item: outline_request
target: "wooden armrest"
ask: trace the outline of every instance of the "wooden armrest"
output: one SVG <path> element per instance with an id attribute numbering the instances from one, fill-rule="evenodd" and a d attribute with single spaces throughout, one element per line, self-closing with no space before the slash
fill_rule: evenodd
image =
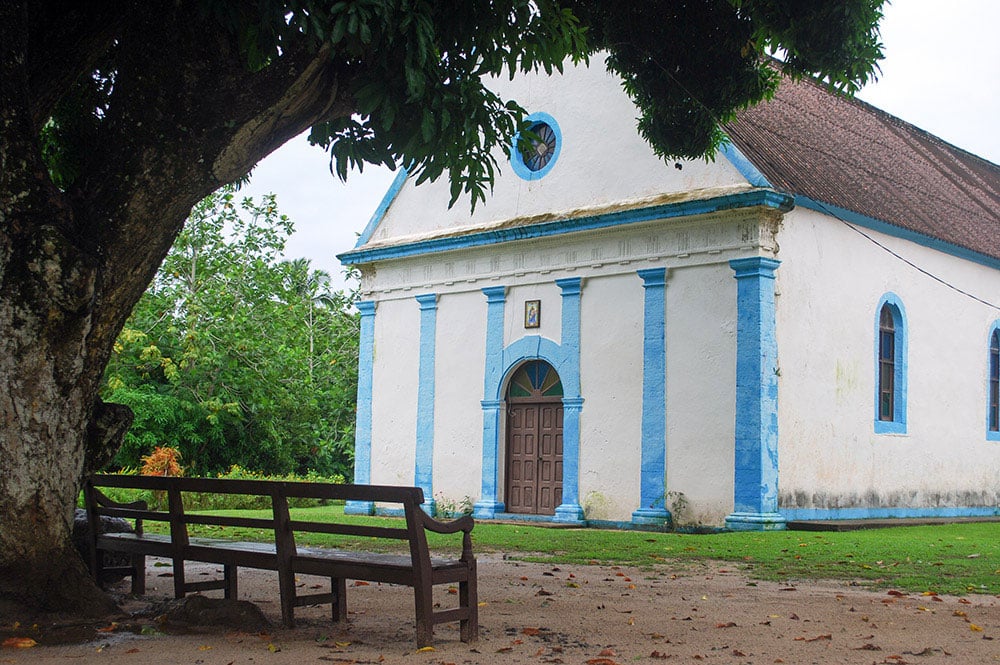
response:
<path id="1" fill-rule="evenodd" d="M 148 503 L 144 500 L 138 500 L 131 502 L 124 503 L 115 501 L 106 496 L 105 494 L 95 487 L 94 492 L 95 499 L 97 504 L 102 507 L 127 508 L 131 509 L 148 510 Z"/>
<path id="2" fill-rule="evenodd" d="M 472 548 L 471 532 L 475 524 L 474 519 L 467 515 L 457 519 L 445 522 L 434 519 L 421 510 L 415 512 L 421 516 L 421 521 L 424 528 L 435 533 L 446 534 L 463 532 L 461 561 L 474 564 L 475 558 Z"/>
<path id="3" fill-rule="evenodd" d="M 431 517 L 422 511 L 419 511 L 423 527 L 428 530 L 436 533 L 445 534 L 456 533 L 460 531 L 467 533 L 471 532 L 475 524 L 474 519 L 467 515 L 457 519 L 445 522 Z"/>
<path id="4" fill-rule="evenodd" d="M 96 487 L 92 487 L 94 500 L 99 507 L 108 508 L 120 508 L 140 510 L 148 510 L 148 503 L 144 500 L 138 500 L 131 502 L 118 502 L 113 500 L 108 497 Z M 137 535 L 143 536 L 143 525 L 142 518 L 136 517 L 134 520 L 134 528 Z"/>

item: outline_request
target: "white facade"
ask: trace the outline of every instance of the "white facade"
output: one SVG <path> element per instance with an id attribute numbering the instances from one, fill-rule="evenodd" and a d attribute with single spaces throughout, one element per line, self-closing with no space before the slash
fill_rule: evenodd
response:
<path id="1" fill-rule="evenodd" d="M 769 187 L 734 148 L 714 162 L 663 163 L 634 132 L 634 108 L 611 76 L 598 67 L 570 69 L 566 76 L 520 78 L 511 93 L 530 111 L 542 111 L 558 133 L 559 155 L 544 177 L 525 179 L 505 168 L 489 201 L 471 214 L 462 200 L 450 210 L 447 184 L 398 180 L 356 248 L 340 258 L 362 269 L 363 327 L 356 482 L 420 485 L 435 508 L 474 502 L 477 518 L 519 517 L 581 523 L 711 525 L 738 528 L 780 528 L 787 519 L 1000 514 L 1000 441 L 987 430 L 988 337 L 1000 311 L 929 277 L 926 272 L 994 304 L 1000 295 L 1000 262 L 970 260 L 888 233 L 874 220 L 841 221 L 810 201 Z M 881 433 L 876 422 L 878 313 L 888 293 L 906 316 L 896 341 L 905 344 L 905 432 Z M 558 394 L 532 383 L 531 395 L 517 393 L 511 378 L 539 360 L 562 380 Z M 548 482 L 555 493 L 555 504 L 521 500 Z M 525 322 L 528 301 L 540 305 L 537 328 Z M 538 462 L 519 446 L 537 436 Z M 554 403 L 562 426 L 542 422 Z M 545 452 L 549 439 L 562 447 Z"/>

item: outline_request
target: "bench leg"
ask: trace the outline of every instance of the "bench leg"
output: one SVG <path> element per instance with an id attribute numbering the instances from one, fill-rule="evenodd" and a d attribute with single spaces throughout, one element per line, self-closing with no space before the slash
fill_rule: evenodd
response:
<path id="1" fill-rule="evenodd" d="M 178 558 L 174 557 L 172 561 L 173 577 L 175 598 L 181 598 L 185 597 L 186 593 L 184 562 L 183 558 Z"/>
<path id="2" fill-rule="evenodd" d="M 462 642 L 472 642 L 477 640 L 479 632 L 478 611 L 478 599 L 476 563 L 473 561 L 470 568 L 468 581 L 459 583 L 459 596 L 460 606 L 468 609 L 468 617 L 460 621 L 460 638 Z"/>
<path id="3" fill-rule="evenodd" d="M 347 619 L 346 592 L 346 580 L 343 578 L 331 578 L 332 610 L 332 621 L 337 622 Z"/>
<path id="4" fill-rule="evenodd" d="M 432 589 L 429 584 L 424 588 L 419 584 L 414 587 L 416 623 L 416 639 L 418 648 L 432 646 L 433 640 L 433 602 Z"/>
<path id="5" fill-rule="evenodd" d="M 283 625 L 288 628 L 294 628 L 294 609 L 296 598 L 294 573 L 289 570 L 278 570 L 279 584 L 279 591 Z"/>
<path id="6" fill-rule="evenodd" d="M 131 592 L 133 595 L 140 596 L 144 595 L 146 587 L 145 582 L 146 571 L 145 568 L 145 556 L 140 554 L 136 554 L 131 557 L 132 572 L 131 587 Z"/>
<path id="7" fill-rule="evenodd" d="M 231 600 L 238 600 L 238 568 L 234 565 L 224 565 L 224 578 L 225 582 L 224 597 Z"/>

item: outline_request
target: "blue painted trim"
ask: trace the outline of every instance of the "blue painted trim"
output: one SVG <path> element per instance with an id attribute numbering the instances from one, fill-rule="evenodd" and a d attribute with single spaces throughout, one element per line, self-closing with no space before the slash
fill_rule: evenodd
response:
<path id="1" fill-rule="evenodd" d="M 987 372 L 986 405 L 987 409 L 986 416 L 986 439 L 989 441 L 995 441 L 1000 442 L 1000 431 L 991 430 L 989 421 L 990 379 L 990 371 L 992 371 L 990 364 L 990 350 L 994 335 L 1000 335 L 1000 320 L 996 320 L 991 326 L 987 340 Z"/>
<path id="2" fill-rule="evenodd" d="M 573 364 L 566 356 L 565 349 L 550 339 L 537 335 L 529 335 L 516 340 L 503 350 L 503 372 L 500 380 L 491 389 L 497 400 L 505 399 L 504 390 L 507 380 L 520 365 L 527 361 L 534 360 L 541 360 L 551 365 L 559 375 L 563 386 L 564 396 L 579 396 L 578 388 L 579 384 L 573 373 Z"/>
<path id="3" fill-rule="evenodd" d="M 372 407 L 374 350 L 374 338 L 376 301 L 359 301 L 356 306 L 360 313 L 360 330 L 358 364 L 358 376 L 355 441 L 354 484 L 371 484 Z M 374 502 L 357 501 L 348 501 L 345 506 L 345 514 L 365 515 L 373 514 Z"/>
<path id="4" fill-rule="evenodd" d="M 550 160 L 543 168 L 536 171 L 530 170 L 524 162 L 522 155 L 517 146 L 521 133 L 517 133 L 512 141 L 510 148 L 510 161 L 513 171 L 521 178 L 528 181 L 539 180 L 550 172 L 558 160 L 562 149 L 563 139 L 562 133 L 558 124 L 552 116 L 543 112 L 537 112 L 527 116 L 524 120 L 529 125 L 543 122 L 551 127 L 555 135 L 556 141 L 554 153 Z"/>
<path id="5" fill-rule="evenodd" d="M 1000 516 L 1000 506 L 985 506 L 983 507 L 925 507 L 921 508 L 897 507 L 872 507 L 825 509 L 783 509 L 782 513 L 787 520 L 835 520 L 909 518 L 950 518 L 989 517 Z"/>
<path id="6" fill-rule="evenodd" d="M 779 260 L 762 257 L 751 257 L 729 261 L 737 282 L 736 414 L 734 489 L 734 512 L 726 517 L 726 526 L 734 530 L 766 530 L 783 528 L 784 520 L 778 512 L 778 426 L 777 407 L 778 393 L 776 325 L 774 294 L 774 272 L 780 264 Z"/>
<path id="7" fill-rule="evenodd" d="M 499 466 L 498 468 L 501 423 L 501 402 L 497 390 L 503 379 L 504 343 L 504 327 L 506 286 L 494 286 L 481 289 L 487 300 L 487 314 L 484 379 L 482 460 L 480 500 L 474 505 L 473 516 L 480 519 L 490 518 L 504 510 L 504 505 L 498 498 Z"/>
<path id="8" fill-rule="evenodd" d="M 773 188 L 773 186 L 761 172 L 757 168 L 744 154 L 727 136 L 720 147 L 720 151 L 752 186 L 759 187 Z"/>
<path id="9" fill-rule="evenodd" d="M 422 506 L 427 513 L 434 516 L 436 507 L 436 503 L 433 497 L 433 465 L 435 386 L 436 320 L 438 294 L 423 294 L 415 296 L 420 308 L 420 326 L 415 462 L 415 485 L 421 487 L 424 493 L 425 500 Z"/>
<path id="10" fill-rule="evenodd" d="M 907 434 L 907 426 L 908 330 L 905 311 L 901 299 L 895 294 L 889 291 L 880 299 L 875 311 L 874 331 L 875 335 L 875 368 L 874 432 L 878 434 Z M 894 352 L 894 413 L 892 421 L 879 420 L 879 377 L 880 313 L 885 304 L 889 305 L 893 316 L 895 329 Z"/>
<path id="11" fill-rule="evenodd" d="M 371 238 L 379 224 L 384 217 L 388 209 L 399 193 L 405 183 L 408 175 L 408 170 L 404 167 L 400 167 L 400 169 L 362 233 L 356 243 L 355 248 L 359 248 L 368 242 Z"/>
<path id="12" fill-rule="evenodd" d="M 702 200 L 680 202 L 561 220 L 424 240 L 394 246 L 352 250 L 336 256 L 345 266 L 497 244 L 504 242 L 556 236 L 571 233 L 608 228 L 656 220 L 708 214 L 728 210 L 762 207 L 770 208 L 786 213 L 794 207 L 794 198 L 787 194 L 761 189 Z"/>
<path id="13" fill-rule="evenodd" d="M 563 485 L 562 504 L 555 509 L 555 520 L 560 522 L 579 523 L 584 521 L 584 513 L 579 501 L 579 480 L 580 414 L 583 402 L 580 392 L 580 324 L 582 281 L 581 277 L 575 277 L 554 280 L 561 291 L 562 302 L 561 341 L 560 345 L 566 373 L 560 372 L 564 390 L 563 407 L 564 411 L 563 432 Z"/>
<path id="14" fill-rule="evenodd" d="M 636 271 L 643 282 L 644 294 L 643 370 L 642 383 L 640 490 L 640 506 L 631 516 L 634 523 L 651 524 L 670 521 L 671 516 L 665 507 L 666 483 L 666 391 L 665 302 L 666 268 L 654 268 Z"/>
<path id="15" fill-rule="evenodd" d="M 1000 271 L 1000 259 L 936 238 L 914 231 L 828 203 L 823 202 L 801 195 L 795 195 L 794 200 L 796 205 L 830 215 L 847 222 L 891 236 L 906 240 L 960 258 L 995 269 Z"/>

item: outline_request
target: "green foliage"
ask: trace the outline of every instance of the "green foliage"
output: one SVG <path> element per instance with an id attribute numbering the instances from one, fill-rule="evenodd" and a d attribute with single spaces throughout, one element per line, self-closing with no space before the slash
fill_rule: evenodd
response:
<path id="1" fill-rule="evenodd" d="M 362 3 L 337 2 L 323 12 L 290 10 L 288 17 L 347 57 L 367 55 L 366 64 L 378 74 L 366 78 L 355 92 L 356 114 L 314 126 L 310 139 L 332 150 L 332 168 L 343 180 L 351 168 L 363 168 L 364 164 L 409 165 L 420 181 L 448 175 L 453 204 L 463 192 L 471 196 L 472 207 L 484 200 L 499 166 L 494 149 L 500 147 L 508 156 L 513 133 L 524 128 L 524 111 L 516 101 L 503 99 L 488 89 L 482 77 L 512 76 L 518 72 L 561 70 L 565 60 L 579 61 L 606 52 L 608 68 L 623 76 L 625 89 L 640 108 L 639 130 L 661 157 L 711 157 L 724 138 L 720 125 L 732 119 L 737 111 L 772 96 L 780 77 L 766 53 L 785 53 L 788 73 L 795 76 L 814 75 L 849 93 L 874 76 L 876 62 L 882 57 L 877 28 L 883 0 L 848 0 L 833 3 L 816 0 L 732 0 L 613 2 L 606 0 L 533 1 L 513 0 L 492 1 L 486 10 L 480 2 L 450 3 L 370 0 Z"/>
<path id="2" fill-rule="evenodd" d="M 331 150 L 331 169 L 342 178 L 367 164 L 407 165 L 420 181 L 448 176 L 453 203 L 465 192 L 474 206 L 485 199 L 499 167 L 497 148 L 507 155 L 515 132 L 525 129 L 523 107 L 490 91 L 489 80 L 522 72 L 561 70 L 566 61 L 580 62 L 598 53 L 606 55 L 608 68 L 624 77 L 624 87 L 640 109 L 638 128 L 660 156 L 695 158 L 713 154 L 724 138 L 719 126 L 732 119 L 736 111 L 771 96 L 779 78 L 767 54 L 780 54 L 792 76 L 814 75 L 838 89 L 853 93 L 874 76 L 882 51 L 877 28 L 884 0 L 724 0 L 619 2 L 610 0 L 499 0 L 446 3 L 429 0 L 381 0 L 226 3 L 196 1 L 193 21 L 233 38 L 253 75 L 278 66 L 292 53 L 328 51 L 343 108 L 336 117 L 313 125 L 310 140 Z M 91 76 L 82 77 L 61 101 L 43 135 L 49 165 L 59 186 L 69 186 L 82 171 L 82 158 L 105 117 L 113 115 L 117 49 L 112 45 L 97 63 Z"/>
<path id="3" fill-rule="evenodd" d="M 326 474 L 352 474 L 358 331 L 350 294 L 329 292 L 329 276 L 310 268 L 308 260 L 282 261 L 280 256 L 293 224 L 278 212 L 273 195 L 258 204 L 249 198 L 238 202 L 232 189 L 207 197 L 194 209 L 181 235 L 117 340 L 106 374 L 104 399 L 129 405 L 137 416 L 114 463 L 120 467 L 133 467 L 157 445 L 177 448 L 193 474 L 216 473 L 235 464 L 272 473 L 313 470 Z"/>

